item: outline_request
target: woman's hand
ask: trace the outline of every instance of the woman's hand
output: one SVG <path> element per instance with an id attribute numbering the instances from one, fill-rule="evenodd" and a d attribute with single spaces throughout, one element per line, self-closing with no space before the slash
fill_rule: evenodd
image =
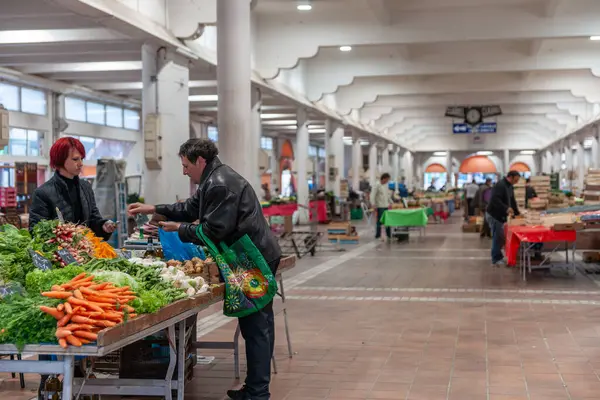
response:
<path id="1" fill-rule="evenodd" d="M 117 226 L 113 221 L 106 221 L 103 226 L 103 230 L 107 233 L 112 233 L 116 230 Z"/>
<path id="2" fill-rule="evenodd" d="M 161 229 L 162 229 L 166 232 L 178 232 L 179 229 L 181 225 L 181 223 L 177 222 L 173 222 L 167 221 L 169 222 L 161 221 L 163 222 L 159 222 L 159 225 Z"/>

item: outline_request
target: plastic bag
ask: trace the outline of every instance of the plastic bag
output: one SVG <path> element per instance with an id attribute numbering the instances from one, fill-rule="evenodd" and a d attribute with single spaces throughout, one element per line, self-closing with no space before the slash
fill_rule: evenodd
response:
<path id="1" fill-rule="evenodd" d="M 201 247 L 190 243 L 185 243 L 181 241 L 177 232 L 166 232 L 162 229 L 159 229 L 159 238 L 164 256 L 166 260 L 188 261 L 195 257 L 199 258 L 203 260 L 207 259 Z"/>

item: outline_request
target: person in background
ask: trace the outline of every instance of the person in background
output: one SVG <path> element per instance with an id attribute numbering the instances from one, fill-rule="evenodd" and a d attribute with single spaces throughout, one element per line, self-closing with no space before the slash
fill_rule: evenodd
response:
<path id="1" fill-rule="evenodd" d="M 475 206 L 474 204 L 477 193 L 479 191 L 479 187 L 474 179 L 473 181 L 465 185 L 465 196 L 467 204 L 468 217 L 475 216 Z"/>
<path id="2" fill-rule="evenodd" d="M 538 197 L 534 187 L 531 186 L 530 182 L 530 178 L 526 178 L 526 184 L 525 203 L 526 207 L 530 206 L 529 205 L 529 200 L 533 199 Z"/>
<path id="3" fill-rule="evenodd" d="M 219 161 L 217 146 L 208 139 L 190 139 L 180 147 L 179 155 L 183 166 L 183 173 L 198 185 L 197 192 L 185 202 L 168 205 L 152 205 L 137 203 L 129 205 L 128 212 L 133 215 L 140 214 L 159 214 L 170 220 L 159 224 L 166 232 L 178 232 L 181 241 L 201 244 L 196 233 L 198 225 L 193 222 L 199 220 L 205 235 L 215 243 L 224 243 L 231 245 L 245 235 L 249 236 L 275 275 L 282 255 L 281 250 L 264 217 L 256 194 L 249 183 L 233 169 Z M 226 393 L 233 400 L 270 400 L 269 388 L 271 377 L 271 362 L 274 350 L 275 334 L 273 302 L 257 312 L 239 319 L 239 326 L 246 345 L 247 374 L 244 386 L 239 390 L 231 390 Z"/>
<path id="4" fill-rule="evenodd" d="M 52 178 L 36 189 L 32 196 L 32 202 L 29 215 L 29 230 L 32 231 L 41 220 L 53 220 L 58 219 L 57 208 L 66 222 L 85 225 L 91 229 L 96 236 L 108 240 L 116 228 L 116 224 L 103 218 L 98 210 L 91 184 L 78 178 L 83 168 L 83 161 L 85 157 L 85 148 L 79 140 L 69 137 L 64 137 L 57 140 L 50 149 L 50 167 L 56 171 Z M 38 392 L 38 398 L 41 398 L 45 382 L 49 376 L 42 375 L 40 386 Z M 50 355 L 40 355 L 39 360 L 47 361 L 52 359 Z M 84 376 L 78 367 L 75 371 L 77 377 Z"/>
<path id="5" fill-rule="evenodd" d="M 406 178 L 404 177 L 402 177 L 400 182 L 398 185 L 398 191 L 401 198 L 405 198 L 409 197 L 409 192 L 406 186 Z"/>
<path id="6" fill-rule="evenodd" d="M 507 175 L 496 184 L 492 190 L 490 201 L 487 207 L 486 218 L 490 226 L 492 234 L 492 242 L 491 255 L 492 265 L 498 267 L 505 265 L 502 250 L 505 241 L 504 232 L 504 225 L 507 221 L 508 216 L 516 216 L 520 215 L 514 195 L 514 185 L 520 180 L 520 174 L 516 171 L 510 171 Z"/>
<path id="7" fill-rule="evenodd" d="M 263 200 L 267 202 L 271 201 L 272 198 L 271 191 L 270 191 L 268 183 L 263 183 L 261 186 L 261 187 L 263 191 Z"/>
<path id="8" fill-rule="evenodd" d="M 479 190 L 475 199 L 475 207 L 478 211 L 479 216 L 483 217 L 483 221 L 482 228 L 480 234 L 481 239 L 485 237 L 491 238 L 491 233 L 489 224 L 485 217 L 485 213 L 488 205 L 491 199 L 492 189 L 492 180 L 489 178 L 487 178 L 484 184 L 480 186 Z"/>
<path id="9" fill-rule="evenodd" d="M 376 217 L 376 231 L 375 238 L 380 240 L 381 236 L 381 219 L 385 211 L 387 211 L 391 203 L 390 195 L 390 191 L 388 187 L 388 183 L 390 179 L 390 174 L 386 173 L 381 175 L 380 182 L 375 185 L 372 195 L 373 203 L 374 208 L 377 210 Z M 391 237 L 391 229 L 388 227 L 386 227 L 386 234 L 388 241 Z"/>

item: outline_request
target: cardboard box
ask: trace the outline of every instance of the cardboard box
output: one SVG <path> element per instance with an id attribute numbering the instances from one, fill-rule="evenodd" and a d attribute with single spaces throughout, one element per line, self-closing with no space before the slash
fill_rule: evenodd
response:
<path id="1" fill-rule="evenodd" d="M 272 231 L 279 234 L 284 233 L 289 233 L 293 231 L 293 218 L 290 214 L 286 216 L 271 216 L 269 222 Z"/>

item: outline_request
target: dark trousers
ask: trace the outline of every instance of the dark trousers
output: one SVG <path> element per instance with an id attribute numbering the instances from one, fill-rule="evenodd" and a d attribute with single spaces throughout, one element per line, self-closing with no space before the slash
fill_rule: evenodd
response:
<path id="1" fill-rule="evenodd" d="M 381 222 L 381 218 L 382 218 L 384 213 L 389 209 L 386 208 L 377 208 L 376 234 L 375 237 L 377 239 L 381 237 L 381 226 L 382 226 Z M 390 227 L 386 227 L 386 234 L 389 239 L 391 236 L 391 229 Z"/>
<path id="2" fill-rule="evenodd" d="M 241 334 L 245 341 L 247 368 L 247 374 L 245 382 L 246 392 L 252 400 L 270 400 L 270 395 L 269 388 L 271 376 L 271 360 L 274 353 L 275 333 L 273 301 L 261 310 L 255 313 L 245 317 L 239 318 L 239 323 Z M 280 261 L 278 258 L 276 261 L 269 263 L 269 267 L 275 274 Z"/>
<path id="3" fill-rule="evenodd" d="M 466 199 L 467 203 L 467 215 L 470 217 L 475 215 L 475 208 L 473 204 L 474 200 L 473 198 L 468 198 Z"/>

